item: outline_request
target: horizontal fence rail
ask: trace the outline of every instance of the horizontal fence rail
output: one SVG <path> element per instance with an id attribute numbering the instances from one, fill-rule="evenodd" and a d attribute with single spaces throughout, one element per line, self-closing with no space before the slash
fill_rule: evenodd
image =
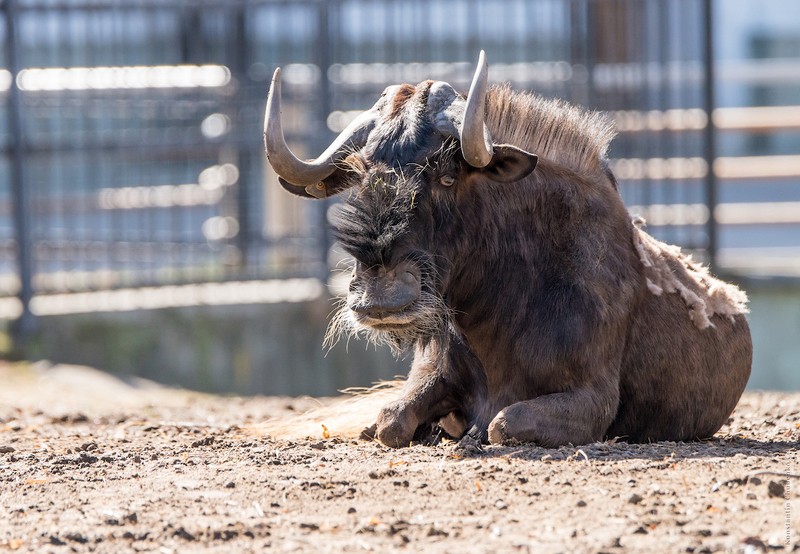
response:
<path id="1" fill-rule="evenodd" d="M 0 189 L 0 317 L 8 319 L 98 305 L 132 297 L 123 294 L 66 299 L 65 295 L 140 290 L 220 283 L 273 282 L 277 279 L 324 280 L 337 257 L 325 228 L 326 202 L 300 202 L 282 192 L 262 153 L 261 128 L 266 93 L 274 67 L 284 67 L 284 121 L 288 143 L 300 156 L 315 157 L 357 114 L 371 105 L 386 85 L 437 78 L 466 89 L 480 48 L 489 54 L 491 80 L 606 111 L 619 129 L 609 156 L 630 212 L 644 217 L 654 235 L 687 248 L 722 271 L 800 273 L 795 260 L 800 244 L 800 105 L 712 105 L 709 84 L 755 98 L 766 88 L 795 92 L 800 86 L 800 61 L 780 58 L 708 64 L 709 0 L 646 1 L 520 0 L 481 2 L 445 0 L 148 1 L 0 2 Z M 157 302 L 144 299 L 135 306 L 155 306 Z"/>

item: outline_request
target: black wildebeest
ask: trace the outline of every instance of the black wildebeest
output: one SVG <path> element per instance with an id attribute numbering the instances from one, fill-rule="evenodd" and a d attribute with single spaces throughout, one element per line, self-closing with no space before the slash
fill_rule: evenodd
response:
<path id="1" fill-rule="evenodd" d="M 635 224 L 624 207 L 605 154 L 615 131 L 605 116 L 502 86 L 487 87 L 487 66 L 483 52 L 466 99 L 444 81 L 387 87 L 377 103 L 353 122 L 320 157 L 310 162 L 297 159 L 286 146 L 280 120 L 280 70 L 276 71 L 269 94 L 265 124 L 265 151 L 285 190 L 304 197 L 323 198 L 347 191 L 332 225 L 336 238 L 355 260 L 348 298 L 332 325 L 335 330 L 368 336 L 400 350 L 414 349 L 413 365 L 399 398 L 380 409 L 374 435 L 387 446 L 405 446 L 434 421 L 454 437 L 466 432 L 494 443 L 520 441 L 549 446 L 585 443 L 615 436 L 631 441 L 688 440 L 712 436 L 732 412 L 749 378 L 752 350 L 743 291 L 719 280 L 674 247 L 655 240 Z"/>

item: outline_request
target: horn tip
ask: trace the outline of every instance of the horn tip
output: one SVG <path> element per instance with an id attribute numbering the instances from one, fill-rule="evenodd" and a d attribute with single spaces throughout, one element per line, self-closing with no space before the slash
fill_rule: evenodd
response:
<path id="1" fill-rule="evenodd" d="M 279 118 L 280 106 L 281 72 L 281 68 L 277 67 L 274 72 L 270 86 L 268 91 L 267 102 L 265 110 L 264 124 L 265 144 L 266 145 L 267 134 L 271 118 L 278 120 L 278 125 L 280 125 Z"/>

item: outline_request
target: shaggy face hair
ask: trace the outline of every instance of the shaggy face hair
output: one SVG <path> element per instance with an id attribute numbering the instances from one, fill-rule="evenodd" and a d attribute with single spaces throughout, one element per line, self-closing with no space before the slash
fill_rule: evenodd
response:
<path id="1" fill-rule="evenodd" d="M 431 169 L 424 165 L 411 168 L 410 173 L 378 163 L 367 169 L 368 162 L 358 155 L 348 159 L 349 178 L 357 180 L 344 202 L 333 209 L 331 223 L 334 236 L 355 262 L 348 296 L 362 297 L 371 274 L 363 269 L 396 266 L 400 263 L 411 264 L 419 275 L 420 287 L 419 295 L 407 314 L 409 322 L 403 325 L 388 325 L 381 327 L 363 325 L 349 307 L 346 300 L 341 301 L 330 323 L 325 343 L 332 347 L 341 335 L 363 338 L 377 345 L 388 345 L 396 356 L 400 356 L 419 342 L 426 343 L 432 338 L 444 336 L 452 323 L 451 311 L 441 293 L 443 275 L 447 273 L 448 265 L 437 264 L 422 229 L 431 229 L 436 223 L 437 214 L 447 207 L 436 205 L 426 181 Z M 450 141 L 441 149 L 436 159 L 440 163 L 448 163 L 457 150 L 456 142 Z"/>

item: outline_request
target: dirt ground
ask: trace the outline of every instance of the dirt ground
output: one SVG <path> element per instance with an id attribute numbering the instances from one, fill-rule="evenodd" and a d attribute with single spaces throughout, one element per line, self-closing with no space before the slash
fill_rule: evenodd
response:
<path id="1" fill-rule="evenodd" d="M 88 368 L 0 365 L 0 552 L 353 552 L 748 552 L 800 550 L 800 454 L 800 394 L 747 393 L 727 425 L 711 441 L 638 445 L 608 442 L 552 450 L 531 446 L 475 448 L 450 442 L 395 450 L 364 441 L 317 438 L 292 442 L 254 434 L 249 428 L 270 417 L 299 413 L 318 404 L 314 399 L 220 397 L 166 389 L 141 382 L 129 384 Z"/>

